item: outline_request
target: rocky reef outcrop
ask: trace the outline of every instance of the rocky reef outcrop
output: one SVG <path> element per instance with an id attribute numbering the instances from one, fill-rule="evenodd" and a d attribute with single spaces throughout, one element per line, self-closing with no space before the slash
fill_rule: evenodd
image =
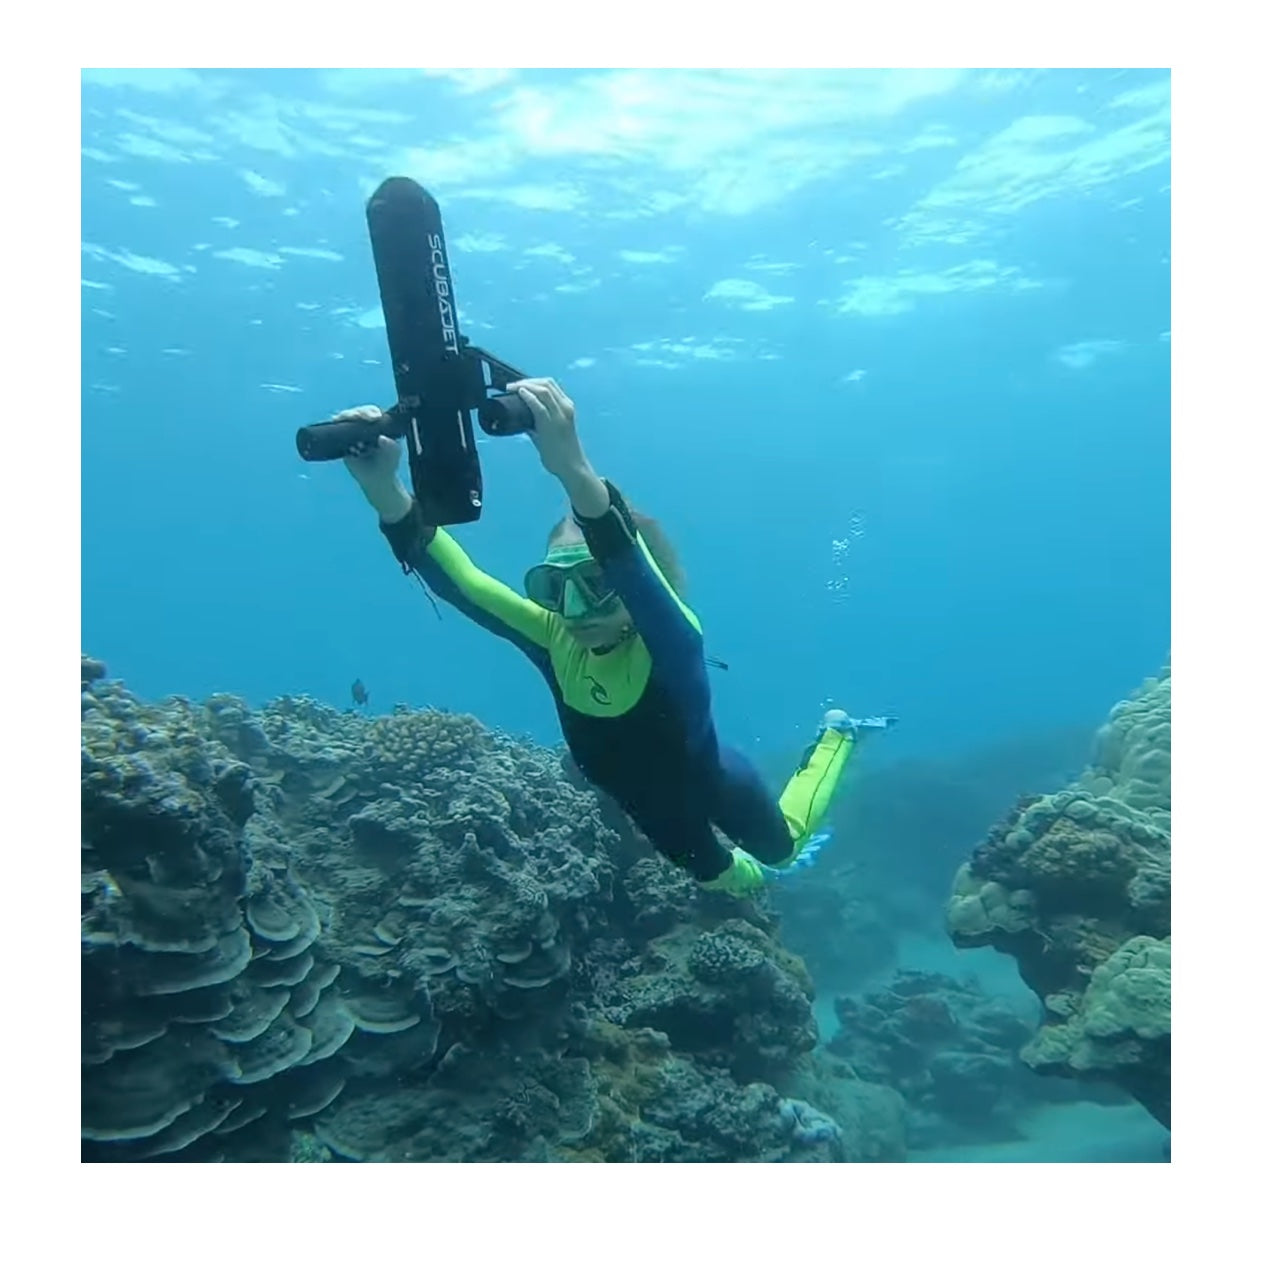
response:
<path id="1" fill-rule="evenodd" d="M 913 1151 L 966 1142 L 1016 1139 L 1023 1110 L 1048 1099 L 1052 1091 L 1018 1056 L 1036 1031 L 1035 1020 L 1009 1002 L 985 992 L 976 981 L 931 972 L 900 970 L 887 984 L 858 996 L 837 997 L 834 1007 L 841 1026 L 829 1044 L 831 1052 L 847 1061 L 861 1080 L 893 1087 L 907 1102 L 909 1144 Z"/>
<path id="2" fill-rule="evenodd" d="M 1170 672 L 1168 668 L 1114 708 L 1097 739 L 1093 763 L 1074 783 L 1054 794 L 1023 799 L 992 831 L 957 874 L 947 912 L 948 931 L 958 947 L 991 946 L 1016 958 L 1022 978 L 1042 999 L 1046 1020 L 1021 1055 L 1036 1071 L 1119 1085 L 1166 1126 L 1170 1124 L 1171 969 L 1170 802 L 1171 740 Z"/>
<path id="3" fill-rule="evenodd" d="M 622 967 L 614 984 L 600 995 L 609 1015 L 625 1027 L 643 1027 L 662 1032 L 677 1051 L 690 1053 L 742 1080 L 784 1081 L 798 1059 L 815 1047 L 819 1038 L 812 1008 L 813 986 L 803 965 L 760 926 L 744 920 L 730 920 L 709 930 L 687 923 L 656 940 L 643 954 Z"/>
<path id="4" fill-rule="evenodd" d="M 889 1160 L 902 1156 L 900 1099 L 819 1056 L 805 966 L 779 944 L 775 920 L 758 906 L 703 893 L 660 858 L 552 753 L 493 733 L 471 717 L 403 709 L 383 718 L 333 710 L 307 698 L 281 698 L 256 711 L 235 697 L 144 703 L 88 658 L 82 661 L 82 1127 L 86 1160 L 781 1161 Z"/>

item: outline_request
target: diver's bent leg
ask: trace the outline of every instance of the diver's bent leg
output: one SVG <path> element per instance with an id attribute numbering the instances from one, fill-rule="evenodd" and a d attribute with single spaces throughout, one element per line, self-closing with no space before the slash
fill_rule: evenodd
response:
<path id="1" fill-rule="evenodd" d="M 765 865 L 776 866 L 793 856 L 794 839 L 780 808 L 753 764 L 740 751 L 721 743 L 720 750 L 720 772 L 712 802 L 711 821 L 737 845 Z"/>
<path id="2" fill-rule="evenodd" d="M 656 850 L 669 861 L 701 882 L 710 882 L 732 868 L 733 856 L 720 842 L 709 824 L 704 820 L 669 820 L 661 822 L 651 821 L 639 826 Z"/>
<path id="3" fill-rule="evenodd" d="M 853 732 L 825 726 L 816 741 L 806 750 L 796 771 L 786 785 L 778 804 L 794 845 L 782 866 L 789 865 L 799 853 L 808 839 L 821 827 L 843 771 L 854 751 L 855 741 Z"/>
<path id="4" fill-rule="evenodd" d="M 654 847 L 674 864 L 690 873 L 702 888 L 741 897 L 749 896 L 764 887 L 764 876 L 759 864 L 749 855 L 740 849 L 727 850 L 720 842 L 711 826 L 705 819 L 695 820 L 691 818 L 684 821 L 667 820 L 661 823 L 661 829 L 647 832 Z"/>

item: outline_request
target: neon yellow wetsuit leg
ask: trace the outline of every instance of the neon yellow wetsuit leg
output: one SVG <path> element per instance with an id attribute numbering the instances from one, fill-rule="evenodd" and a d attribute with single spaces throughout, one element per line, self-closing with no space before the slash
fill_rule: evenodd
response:
<path id="1" fill-rule="evenodd" d="M 780 870 L 792 864 L 808 839 L 818 831 L 824 820 L 842 774 L 855 749 L 855 740 L 851 733 L 827 727 L 786 786 L 779 801 L 779 806 L 794 842 L 792 856 L 778 866 Z"/>
<path id="2" fill-rule="evenodd" d="M 778 804 L 792 842 L 792 851 L 784 861 L 765 864 L 772 870 L 784 870 L 793 865 L 806 843 L 821 827 L 845 766 L 853 753 L 855 743 L 852 733 L 834 728 L 826 728 L 804 758 L 784 789 Z M 714 880 L 703 884 L 706 888 L 724 891 L 736 896 L 749 896 L 763 887 L 765 880 L 761 864 L 738 847 L 733 847 L 733 863 Z"/>

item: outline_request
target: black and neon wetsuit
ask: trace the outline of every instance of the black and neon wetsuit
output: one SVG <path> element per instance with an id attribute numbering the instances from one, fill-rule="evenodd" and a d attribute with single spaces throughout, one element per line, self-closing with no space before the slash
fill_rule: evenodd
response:
<path id="1" fill-rule="evenodd" d="M 560 615 L 547 610 L 479 570 L 447 530 L 424 525 L 417 503 L 401 521 L 381 527 L 404 571 L 416 573 L 432 591 L 488 631 L 513 643 L 526 654 L 547 681 L 571 756 L 586 777 L 616 800 L 660 852 L 704 882 L 727 870 L 732 858 L 716 837 L 713 827 L 764 864 L 782 864 L 819 824 L 852 744 L 832 731 L 809 749 L 779 802 L 771 796 L 750 761 L 716 738 L 700 622 L 662 576 L 616 487 L 606 482 L 612 505 L 597 519 L 574 514 L 591 554 L 631 615 L 636 632 L 608 650 L 594 652 L 573 639 Z"/>

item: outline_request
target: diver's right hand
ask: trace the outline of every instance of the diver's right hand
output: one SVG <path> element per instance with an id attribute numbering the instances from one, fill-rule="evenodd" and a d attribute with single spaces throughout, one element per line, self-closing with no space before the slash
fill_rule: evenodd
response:
<path id="1" fill-rule="evenodd" d="M 393 523 L 404 517 L 412 504 L 412 499 L 399 480 L 399 466 L 403 450 L 398 441 L 380 434 L 374 442 L 353 447 L 344 460 L 347 469 L 359 484 L 367 499 L 385 523 Z M 384 413 L 378 406 L 366 405 L 343 411 L 335 416 L 334 420 L 362 419 L 374 422 Z"/>
<path id="2" fill-rule="evenodd" d="M 347 469 L 362 486 L 385 482 L 397 475 L 402 450 L 398 442 L 386 436 L 379 435 L 375 443 L 354 446 L 344 459 Z M 383 411 L 376 405 L 365 405 L 342 411 L 334 416 L 333 421 L 363 420 L 375 421 L 383 417 Z"/>

